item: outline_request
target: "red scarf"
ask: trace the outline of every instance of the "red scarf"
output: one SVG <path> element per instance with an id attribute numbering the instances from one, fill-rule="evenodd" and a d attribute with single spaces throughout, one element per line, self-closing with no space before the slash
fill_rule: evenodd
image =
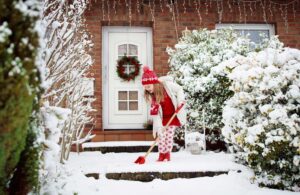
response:
<path id="1" fill-rule="evenodd" d="M 152 100 L 151 104 L 150 115 L 157 115 L 158 114 L 159 106 L 159 105 L 156 101 L 156 100 L 155 96 L 152 96 Z"/>

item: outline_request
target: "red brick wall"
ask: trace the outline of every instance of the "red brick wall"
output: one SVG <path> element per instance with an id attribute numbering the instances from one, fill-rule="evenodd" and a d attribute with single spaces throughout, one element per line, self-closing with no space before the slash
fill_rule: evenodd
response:
<path id="1" fill-rule="evenodd" d="M 94 46 L 92 53 L 94 60 L 94 65 L 91 72 L 95 78 L 95 91 L 96 101 L 93 108 L 97 109 L 95 124 L 95 130 L 102 130 L 102 88 L 101 84 L 102 66 L 101 62 L 102 44 L 102 35 L 101 26 L 130 26 L 128 8 L 125 4 L 131 2 L 132 12 L 131 26 L 145 26 L 153 28 L 153 56 L 154 68 L 158 75 L 165 75 L 168 71 L 168 56 L 165 51 L 168 46 L 173 47 L 177 42 L 176 30 L 172 16 L 173 15 L 165 5 L 166 2 L 170 2 L 170 0 L 156 0 L 155 7 L 155 19 L 153 22 L 150 8 L 147 0 L 143 5 L 142 0 L 138 0 L 140 4 L 140 13 L 137 12 L 137 0 L 111 0 L 107 4 L 107 0 L 90 0 L 91 2 L 85 14 L 88 31 L 91 33 Z M 223 6 L 223 11 L 221 23 L 251 23 L 265 23 L 264 14 L 262 7 L 266 6 L 266 19 L 269 24 L 275 24 L 275 31 L 279 36 L 280 40 L 284 42 L 286 46 L 300 48 L 300 0 L 298 4 L 294 4 L 296 12 L 294 17 L 293 7 L 292 4 L 288 6 L 287 14 L 288 22 L 288 32 L 285 26 L 285 22 L 280 11 L 280 7 L 284 10 L 285 6 L 276 6 L 276 10 L 272 5 L 272 15 L 269 10 L 269 0 L 262 0 L 263 4 L 257 3 L 256 6 L 252 3 L 250 8 L 249 3 L 240 3 L 240 7 L 234 0 L 224 0 L 223 5 L 220 3 L 217 5 L 215 1 L 209 0 L 202 0 L 200 11 L 202 19 L 201 24 L 195 3 L 200 0 L 175 0 L 179 12 L 175 11 L 178 36 L 186 27 L 189 29 L 197 29 L 202 28 L 215 29 L 215 24 L 219 23 L 219 15 L 217 9 L 219 6 L 220 11 Z M 163 2 L 163 12 L 161 11 L 160 2 Z M 102 2 L 104 3 L 104 15 L 102 11 Z M 113 8 L 116 1 L 116 15 Z M 186 14 L 183 4 L 185 1 Z M 228 2 L 230 2 L 231 9 L 229 9 Z M 153 8 L 153 0 L 150 3 Z M 108 15 L 108 7 L 110 7 Z M 290 2 L 288 1 L 280 1 L 283 2 Z"/>

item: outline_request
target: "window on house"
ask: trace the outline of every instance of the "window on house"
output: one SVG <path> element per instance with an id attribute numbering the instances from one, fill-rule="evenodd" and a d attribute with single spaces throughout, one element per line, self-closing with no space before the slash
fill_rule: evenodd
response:
<path id="1" fill-rule="evenodd" d="M 123 44 L 118 46 L 118 59 L 121 59 L 124 55 L 138 58 L 138 47 L 137 45 L 129 44 Z M 135 71 L 135 66 L 133 65 L 127 64 L 123 65 L 125 66 L 125 71 L 127 74 L 131 74 L 130 73 Z"/>
<path id="2" fill-rule="evenodd" d="M 230 28 L 231 27 L 240 34 L 244 36 L 248 36 L 250 40 L 256 43 L 260 43 L 262 40 L 261 34 L 264 34 L 265 37 L 269 38 L 273 35 L 275 34 L 274 25 L 268 24 L 236 24 L 230 23 L 232 24 L 216 24 L 216 29 Z"/>
<path id="3" fill-rule="evenodd" d="M 138 91 L 129 91 L 121 90 L 123 91 L 118 91 L 118 110 L 121 111 L 137 111 L 138 109 Z"/>
<path id="4" fill-rule="evenodd" d="M 129 44 L 121 44 L 123 45 L 119 45 L 118 48 L 118 54 L 119 58 L 123 57 L 124 55 L 129 56 L 136 56 L 137 58 L 138 54 L 138 49 L 137 45 Z"/>

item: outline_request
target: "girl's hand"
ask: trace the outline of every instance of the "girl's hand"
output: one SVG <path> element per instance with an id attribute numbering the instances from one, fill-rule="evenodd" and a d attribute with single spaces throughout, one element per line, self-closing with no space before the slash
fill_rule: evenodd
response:
<path id="1" fill-rule="evenodd" d="M 178 107 L 182 105 L 183 103 L 183 105 L 186 104 L 186 101 L 181 101 L 178 106 Z"/>
<path id="2" fill-rule="evenodd" d="M 152 134 L 153 132 L 153 138 L 155 139 L 157 136 L 158 135 L 162 134 L 164 131 L 164 127 L 160 127 L 162 128 L 154 129 L 153 130 Z"/>

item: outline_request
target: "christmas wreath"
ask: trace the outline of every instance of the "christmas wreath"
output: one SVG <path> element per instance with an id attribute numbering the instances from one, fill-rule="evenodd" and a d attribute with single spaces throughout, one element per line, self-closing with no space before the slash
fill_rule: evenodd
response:
<path id="1" fill-rule="evenodd" d="M 126 56 L 124 56 L 118 60 L 117 63 L 117 70 L 116 70 L 119 77 L 126 81 L 134 80 L 139 74 L 140 70 L 140 66 L 141 66 L 140 62 L 138 61 L 136 57 Z"/>

